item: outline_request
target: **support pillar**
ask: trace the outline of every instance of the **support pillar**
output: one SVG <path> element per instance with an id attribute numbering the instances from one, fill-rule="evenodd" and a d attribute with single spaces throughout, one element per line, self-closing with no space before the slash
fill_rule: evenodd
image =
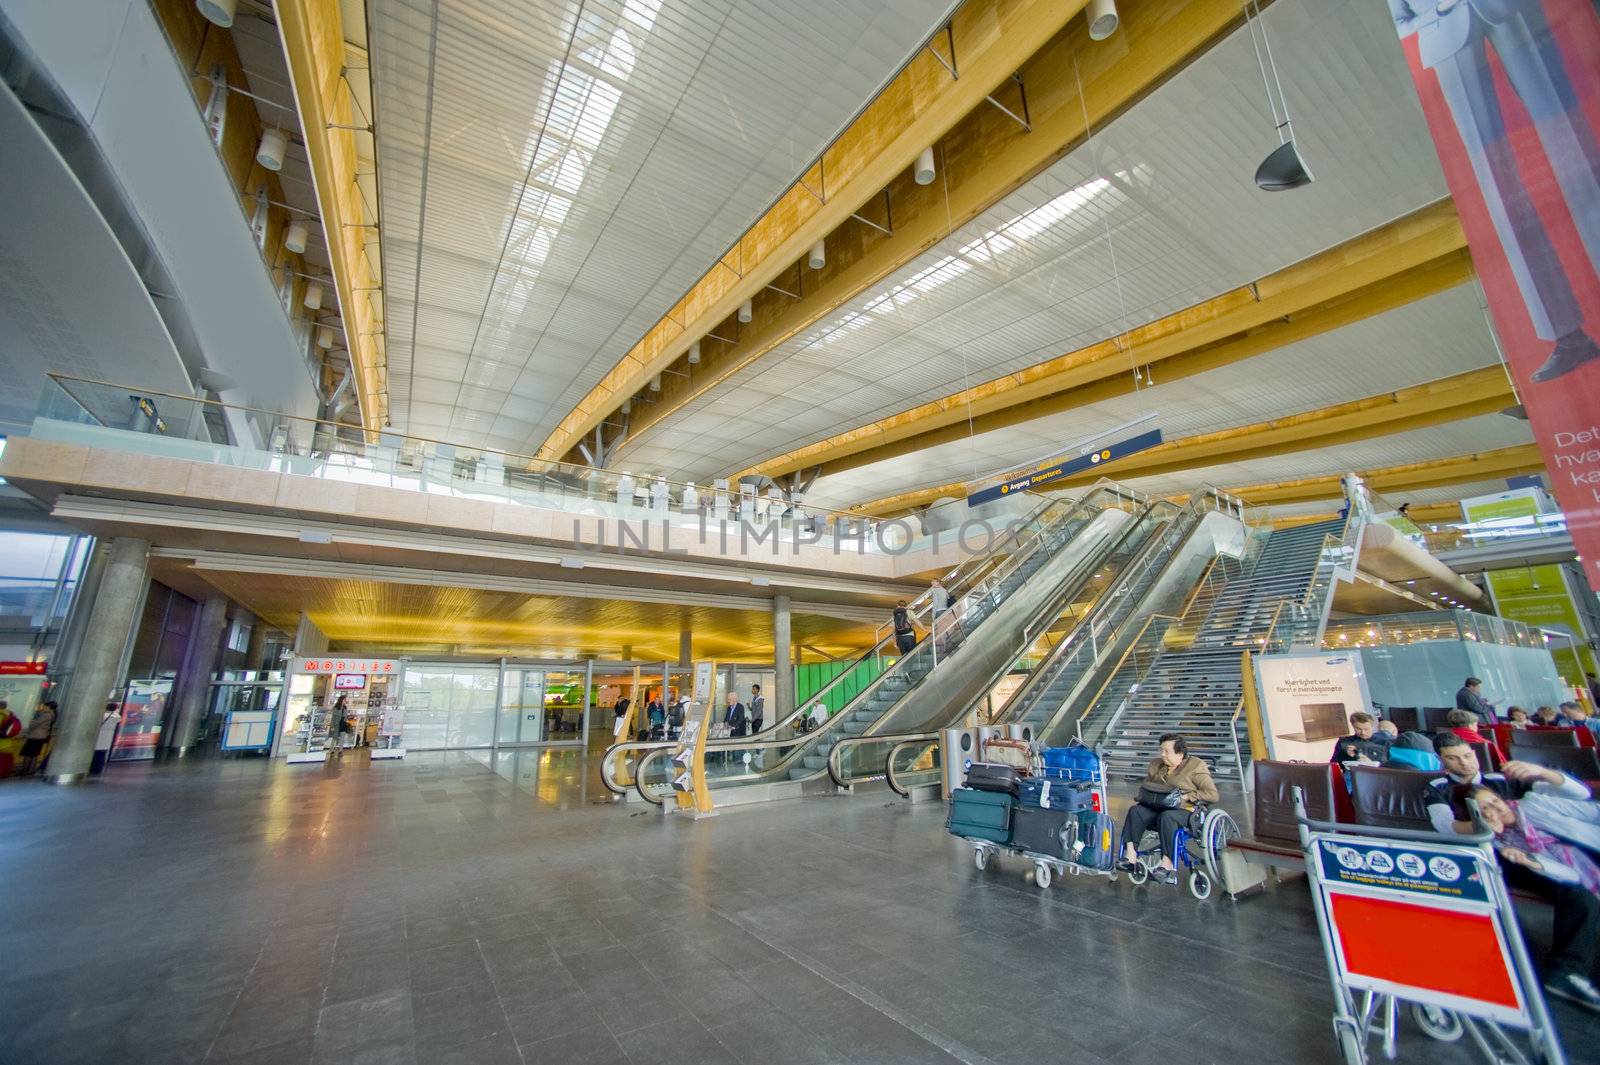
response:
<path id="1" fill-rule="evenodd" d="M 791 612 L 791 598 L 786 595 L 776 595 L 773 601 L 773 637 L 775 666 L 773 715 L 770 719 L 780 721 L 795 709 L 795 680 L 791 657 L 792 635 Z"/>
<path id="2" fill-rule="evenodd" d="M 677 664 L 682 667 L 687 667 L 693 665 L 692 648 L 692 633 L 689 629 L 685 629 L 680 632 L 680 649 Z"/>
<path id="3" fill-rule="evenodd" d="M 227 624 L 228 599 L 216 596 L 203 603 L 179 681 L 174 731 L 168 747 L 174 757 L 184 757 L 194 746 L 200 723 L 206 713 L 212 678 L 217 666 L 220 639 Z"/>
<path id="4" fill-rule="evenodd" d="M 259 616 L 255 616 L 253 622 L 245 655 L 245 670 L 259 671 L 263 670 L 262 661 L 265 656 L 265 651 L 269 627 L 265 620 Z"/>
<path id="5" fill-rule="evenodd" d="M 46 781 L 53 784 L 81 783 L 87 779 L 107 696 L 120 682 L 124 655 L 137 615 L 147 579 L 148 540 L 121 536 L 105 543 L 107 558 L 77 658 L 65 706 L 61 706 Z"/>

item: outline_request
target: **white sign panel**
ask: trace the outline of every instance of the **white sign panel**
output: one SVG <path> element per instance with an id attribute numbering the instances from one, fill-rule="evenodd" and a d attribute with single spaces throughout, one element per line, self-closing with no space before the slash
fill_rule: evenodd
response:
<path id="1" fill-rule="evenodd" d="M 1349 714 L 1371 710 L 1359 653 L 1323 653 L 1264 655 L 1255 660 L 1266 744 L 1272 760 L 1330 761 L 1335 740 L 1350 733 Z"/>
<path id="2" fill-rule="evenodd" d="M 714 663 L 707 661 L 695 663 L 693 699 L 703 704 L 711 698 Z"/>

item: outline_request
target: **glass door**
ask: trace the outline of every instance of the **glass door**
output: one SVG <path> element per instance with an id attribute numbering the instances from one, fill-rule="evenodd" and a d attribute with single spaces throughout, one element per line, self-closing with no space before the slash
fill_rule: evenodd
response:
<path id="1" fill-rule="evenodd" d="M 508 664 L 504 669 L 498 709 L 497 744 L 500 748 L 574 742 L 580 740 L 585 701 L 585 670 L 530 664 Z"/>

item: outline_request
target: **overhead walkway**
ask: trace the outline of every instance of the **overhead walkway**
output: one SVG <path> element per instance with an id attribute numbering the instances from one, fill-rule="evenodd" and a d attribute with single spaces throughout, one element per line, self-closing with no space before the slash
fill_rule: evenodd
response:
<path id="1" fill-rule="evenodd" d="M 1016 534 L 990 552 L 965 562 L 943 580 L 951 595 L 952 615 L 943 622 L 933 622 L 931 596 L 926 593 L 910 605 L 914 618 L 923 629 L 936 628 L 910 652 L 895 658 L 871 684 L 814 732 L 799 733 L 802 706 L 759 738 L 715 740 L 708 743 L 707 776 L 719 802 L 743 802 L 801 794 L 806 786 L 826 779 L 828 754 L 840 739 L 936 719 L 951 705 L 967 706 L 1015 656 L 1017 647 L 1047 626 L 1093 577 L 1107 555 L 1150 508 L 1137 493 L 1105 481 L 1076 502 L 1053 501 L 1033 512 Z M 609 749 L 601 772 L 609 787 L 622 794 L 631 789 L 656 803 L 669 793 L 670 744 L 630 742 Z M 860 660 L 893 655 L 893 633 L 886 633 Z M 854 666 L 841 674 L 835 685 L 856 672 Z M 813 698 L 827 698 L 828 687 Z"/>
<path id="2" fill-rule="evenodd" d="M 1143 620 L 1154 611 L 1181 608 L 1218 559 L 1241 555 L 1246 543 L 1242 502 L 1209 489 L 1196 493 L 1184 508 L 1165 502 L 1156 503 L 1110 555 L 1100 573 L 1110 576 L 1109 583 L 1040 662 L 1028 669 L 1021 660 L 1009 675 L 1025 674 L 1026 680 L 985 723 L 1021 726 L 1026 737 L 1048 744 L 1064 743 L 1075 731 L 1081 699 L 1117 662 Z M 886 777 L 897 791 L 937 778 L 930 766 L 940 729 L 985 719 L 975 702 L 916 732 L 888 732 L 841 742 L 832 754 L 830 769 L 835 782 L 845 786 Z"/>

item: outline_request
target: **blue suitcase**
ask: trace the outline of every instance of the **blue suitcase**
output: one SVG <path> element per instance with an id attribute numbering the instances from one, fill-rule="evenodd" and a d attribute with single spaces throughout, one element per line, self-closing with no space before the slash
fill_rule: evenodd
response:
<path id="1" fill-rule="evenodd" d="M 1073 813 L 1092 808 L 1093 793 L 1090 785 L 1084 782 L 1073 782 L 1047 776 L 1023 779 L 1019 783 L 1019 801 L 1021 805 L 1046 809 L 1061 810 Z"/>
<path id="2" fill-rule="evenodd" d="M 1004 845 L 1009 841 L 1014 800 L 1007 793 L 961 788 L 953 791 L 947 825 L 948 832 L 961 837 L 981 839 Z"/>

